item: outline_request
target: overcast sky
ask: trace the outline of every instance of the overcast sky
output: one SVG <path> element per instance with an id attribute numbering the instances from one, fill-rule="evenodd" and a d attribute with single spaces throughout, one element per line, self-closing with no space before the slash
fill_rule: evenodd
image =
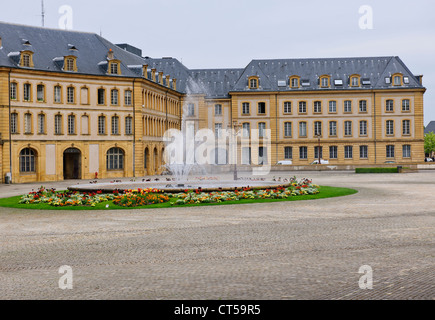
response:
<path id="1" fill-rule="evenodd" d="M 243 68 L 253 59 L 388 56 L 399 56 L 415 75 L 424 74 L 423 83 L 428 90 L 425 95 L 425 125 L 435 118 L 435 22 L 434 16 L 435 0 L 328 0 L 175 0 L 124 0 L 120 1 L 106 0 L 45 0 L 45 27 L 58 28 L 62 16 L 59 12 L 60 6 L 69 5 L 72 9 L 72 30 L 100 33 L 112 43 L 129 43 L 143 50 L 143 55 L 157 58 L 167 56 L 177 58 L 190 69 L 203 68 Z M 41 0 L 15 0 L 1 3 L 0 21 L 41 26 Z M 361 29 L 360 22 L 367 24 L 369 20 L 363 19 L 369 11 L 359 12 L 361 6 L 371 6 L 373 14 L 373 29 Z"/>

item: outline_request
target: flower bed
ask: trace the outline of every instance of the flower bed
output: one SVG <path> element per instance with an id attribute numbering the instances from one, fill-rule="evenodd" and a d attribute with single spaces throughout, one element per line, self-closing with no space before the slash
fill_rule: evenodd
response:
<path id="1" fill-rule="evenodd" d="M 32 191 L 27 195 L 22 196 L 19 202 L 21 204 L 38 204 L 43 203 L 48 204 L 52 206 L 90 206 L 92 207 L 99 203 L 113 200 L 116 194 L 104 194 L 100 191 L 86 193 L 72 192 L 58 192 L 54 189 L 46 189 L 42 187 L 36 191 Z"/>
<path id="2" fill-rule="evenodd" d="M 296 181 L 296 178 L 292 178 L 288 187 L 279 187 L 271 189 L 259 189 L 259 190 L 248 188 L 244 188 L 240 190 L 221 192 L 213 192 L 207 193 L 203 192 L 199 189 L 192 191 L 186 190 L 186 192 L 173 195 L 178 199 L 172 204 L 177 205 L 194 204 L 207 203 L 220 203 L 226 201 L 238 201 L 244 199 L 254 199 L 258 200 L 265 199 L 285 199 L 293 196 L 306 195 L 313 195 L 319 193 L 319 186 L 312 184 L 312 180 L 304 179 L 299 182 Z"/>
<path id="3" fill-rule="evenodd" d="M 54 189 L 46 189 L 43 187 L 20 198 L 19 204 L 46 204 L 57 207 L 77 207 L 81 206 L 86 207 L 95 207 L 98 203 L 111 202 L 115 205 L 122 207 L 142 207 L 167 203 L 173 206 L 214 203 L 220 203 L 228 201 L 253 200 L 276 199 L 284 199 L 304 195 L 314 195 L 319 193 L 319 186 L 312 184 L 312 180 L 304 179 L 298 182 L 295 177 L 290 179 L 290 183 L 284 187 L 280 187 L 265 189 L 242 188 L 241 190 L 229 191 L 205 192 L 200 189 L 194 190 L 185 190 L 185 192 L 174 194 L 167 194 L 164 190 L 156 189 L 141 189 L 114 191 L 113 193 L 103 193 L 102 191 L 88 192 L 69 191 L 67 192 L 58 192 Z"/>
<path id="4" fill-rule="evenodd" d="M 161 203 L 168 202 L 170 199 L 168 195 L 164 194 L 164 190 L 152 189 L 138 189 L 134 190 L 126 190 L 125 193 L 117 196 L 113 199 L 113 203 L 120 206 L 125 207 L 135 207 Z"/>

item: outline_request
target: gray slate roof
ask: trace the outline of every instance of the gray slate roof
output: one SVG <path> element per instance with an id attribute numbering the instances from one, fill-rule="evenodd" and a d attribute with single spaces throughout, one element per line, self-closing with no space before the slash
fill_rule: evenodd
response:
<path id="1" fill-rule="evenodd" d="M 107 54 L 110 48 L 113 50 L 115 59 L 121 60 L 121 68 L 122 76 L 133 77 L 138 77 L 138 74 L 128 68 L 128 65 L 143 65 L 143 59 L 118 47 L 105 39 L 96 34 L 83 32 L 79 32 L 11 24 L 0 22 L 0 36 L 2 39 L 2 48 L 0 48 L 0 66 L 13 67 L 17 67 L 17 61 L 7 56 L 12 53 L 24 50 L 30 50 L 34 52 L 33 58 L 34 64 L 34 69 L 48 71 L 60 72 L 64 63 L 56 63 L 55 59 L 69 55 L 73 55 L 77 56 L 77 61 L 78 73 L 82 74 L 99 75 L 103 75 L 106 73 L 99 64 L 104 61 L 107 61 Z M 23 39 L 28 40 L 32 45 L 23 45 Z M 77 50 L 70 50 L 69 45 L 73 45 Z"/>
<path id="2" fill-rule="evenodd" d="M 432 132 L 435 133 L 435 121 L 431 121 L 426 127 L 424 131 L 424 135 L 425 134 Z"/>
<path id="3" fill-rule="evenodd" d="M 385 77 L 389 77 L 395 73 L 401 73 L 405 76 L 409 76 L 409 84 L 404 85 L 404 87 L 413 88 L 422 88 L 418 80 L 409 70 L 399 58 L 400 57 L 370 57 L 348 58 L 295 59 L 253 60 L 246 68 L 244 72 L 234 87 L 234 91 L 253 91 L 248 86 L 248 78 L 251 76 L 259 76 L 260 80 L 260 86 L 259 91 L 295 91 L 289 88 L 289 77 L 293 75 L 297 75 L 303 80 L 308 80 L 310 85 L 296 90 L 311 90 L 319 88 L 318 78 L 323 75 L 329 75 L 331 78 L 331 90 L 338 89 L 349 89 L 349 75 L 357 74 L 361 76 L 361 79 L 370 79 L 370 85 L 362 85 L 360 89 L 385 89 L 392 88 L 392 84 L 385 84 Z M 334 86 L 334 80 L 343 80 L 343 86 Z M 286 85 L 285 87 L 278 86 L 278 81 L 285 81 Z"/>

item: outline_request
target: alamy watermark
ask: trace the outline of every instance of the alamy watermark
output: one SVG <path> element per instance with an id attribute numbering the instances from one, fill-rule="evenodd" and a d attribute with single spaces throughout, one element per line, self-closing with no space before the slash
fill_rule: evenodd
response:
<path id="1" fill-rule="evenodd" d="M 367 265 L 364 265 L 360 267 L 359 272 L 360 274 L 364 274 L 360 277 L 359 281 L 359 285 L 360 289 L 365 290 L 369 289 L 369 290 L 373 289 L 373 270 L 371 266 Z"/>
<path id="2" fill-rule="evenodd" d="M 359 19 L 359 28 L 363 30 L 370 30 L 374 28 L 373 23 L 373 8 L 369 5 L 361 5 L 359 9 L 359 14 L 361 15 Z"/>
<path id="3" fill-rule="evenodd" d="M 215 165 L 219 164 L 238 165 L 252 165 L 252 175 L 267 175 L 271 169 L 271 157 L 272 153 L 271 140 L 271 129 L 238 130 L 230 129 L 222 129 L 215 131 L 208 129 L 202 129 L 195 132 L 194 126 L 194 122 L 186 122 L 186 126 L 185 130 L 171 129 L 165 132 L 163 139 L 166 144 L 164 155 L 164 160 L 167 166 L 176 165 Z"/>
<path id="4" fill-rule="evenodd" d="M 58 25 L 60 29 L 67 30 L 72 30 L 73 28 L 73 10 L 71 6 L 67 5 L 63 5 L 59 8 L 58 12 L 61 16 L 58 21 Z"/>
<path id="5" fill-rule="evenodd" d="M 71 267 L 66 265 L 59 267 L 59 274 L 63 274 L 62 275 L 59 280 L 58 284 L 60 289 L 65 290 L 69 290 L 73 289 L 73 272 Z"/>

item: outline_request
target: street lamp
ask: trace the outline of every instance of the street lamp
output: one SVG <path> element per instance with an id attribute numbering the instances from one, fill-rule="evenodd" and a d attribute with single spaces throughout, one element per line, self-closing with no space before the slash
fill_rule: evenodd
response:
<path id="1" fill-rule="evenodd" d="M 320 141 L 321 135 L 319 134 L 317 134 L 314 136 L 318 138 L 318 163 L 320 166 L 321 162 L 321 148 Z"/>
<path id="2" fill-rule="evenodd" d="M 238 123 L 239 122 L 235 120 L 228 126 L 231 130 L 232 129 L 233 145 L 236 148 L 235 153 L 236 157 L 235 157 L 233 173 L 234 180 L 236 181 L 238 180 L 237 167 L 237 136 L 239 133 L 240 127 L 242 126 Z"/>

